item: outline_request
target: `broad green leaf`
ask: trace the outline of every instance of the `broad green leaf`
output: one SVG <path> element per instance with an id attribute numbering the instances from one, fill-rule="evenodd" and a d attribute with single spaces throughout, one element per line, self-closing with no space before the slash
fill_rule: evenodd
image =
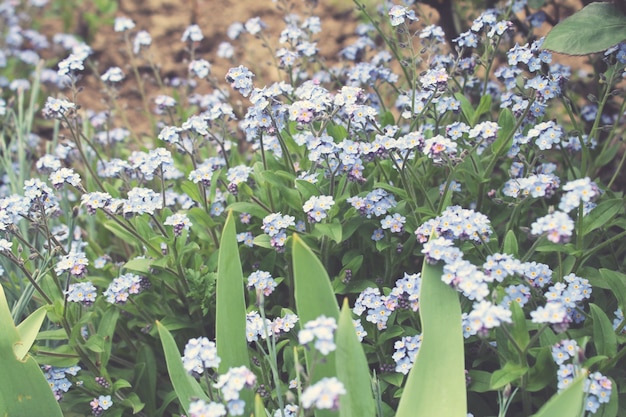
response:
<path id="1" fill-rule="evenodd" d="M 518 244 L 516 235 L 513 230 L 509 230 L 506 235 L 503 244 L 503 252 L 514 256 L 518 256 Z"/>
<path id="2" fill-rule="evenodd" d="M 495 154 L 499 157 L 505 154 L 512 146 L 514 136 L 512 132 L 515 127 L 515 119 L 511 111 L 507 109 L 503 109 L 499 114 L 498 119 L 498 124 L 500 128 L 498 132 L 496 141 L 491 146 L 491 148 Z"/>
<path id="3" fill-rule="evenodd" d="M 0 391 L 0 416 L 39 416 L 62 417 L 62 412 L 40 368 L 35 359 L 27 354 L 22 355 L 23 347 L 16 349 L 16 345 L 32 345 L 31 334 L 31 329 L 35 324 L 27 322 L 24 332 L 30 340 L 22 340 L 20 333 L 14 323 L 11 314 L 2 285 L 0 286 L 0 370 L 4 382 Z M 36 322 L 40 313 L 31 320 Z M 16 351 L 20 354 L 21 360 L 16 355 Z"/>
<path id="4" fill-rule="evenodd" d="M 492 97 L 488 94 L 482 96 L 474 114 L 471 121 L 471 126 L 476 125 L 482 115 L 488 113 L 491 109 Z"/>
<path id="5" fill-rule="evenodd" d="M 396 417 L 467 417 L 463 337 L 461 321 L 461 310 L 458 293 L 441 280 L 443 266 L 424 263 L 422 273 L 422 282 L 420 290 L 420 314 L 422 326 L 422 343 L 416 357 L 414 365 L 409 374 L 398 408 Z"/>
<path id="6" fill-rule="evenodd" d="M 337 377 L 345 386 L 347 393 L 340 398 L 340 417 L 375 417 L 375 404 L 372 393 L 369 368 L 366 356 L 356 334 L 352 319 L 352 313 L 346 297 L 341 311 L 335 338 L 336 347 L 336 361 Z"/>
<path id="7" fill-rule="evenodd" d="M 488 372 L 479 370 L 470 370 L 468 374 L 471 381 L 469 388 L 470 391 L 481 393 L 491 391 L 491 382 L 492 374 Z"/>
<path id="8" fill-rule="evenodd" d="M 624 199 L 611 199 L 609 200 L 605 200 L 601 202 L 587 215 L 583 219 L 583 233 L 584 235 L 605 225 L 624 208 Z"/>
<path id="9" fill-rule="evenodd" d="M 498 390 L 504 387 L 508 384 L 513 382 L 517 380 L 528 372 L 529 368 L 525 366 L 519 365 L 511 362 L 507 362 L 503 368 L 498 370 L 493 373 L 491 378 L 490 385 L 492 390 Z"/>
<path id="10" fill-rule="evenodd" d="M 337 222 L 332 223 L 321 223 L 315 224 L 315 231 L 320 233 L 320 234 L 328 237 L 337 243 L 342 243 L 342 228 L 341 224 Z"/>
<path id="11" fill-rule="evenodd" d="M 294 280 L 294 295 L 301 326 L 323 315 L 339 319 L 339 308 L 326 270 L 314 253 L 298 235 L 294 233 L 292 253 Z M 308 368 L 311 372 L 311 383 L 316 382 L 325 377 L 336 377 L 336 352 L 331 352 L 325 357 L 323 362 L 313 363 L 313 359 L 317 355 L 312 355 L 309 350 L 305 350 L 305 357 Z M 331 416 L 335 413 L 325 410 L 317 410 L 315 413 L 316 417 Z"/>
<path id="12" fill-rule="evenodd" d="M 546 0 L 528 0 L 528 6 L 532 9 L 538 9 L 544 6 Z"/>
<path id="13" fill-rule="evenodd" d="M 110 358 L 113 338 L 120 312 L 119 308 L 110 308 L 104 312 L 98 327 L 97 334 L 103 341 L 102 345 L 103 351 L 100 360 L 102 364 L 102 367 L 106 367 Z M 90 336 L 89 340 L 91 340 Z"/>
<path id="14" fill-rule="evenodd" d="M 512 312 L 512 318 L 513 324 L 509 328 L 515 342 L 521 350 L 524 350 L 530 342 L 530 338 L 526 324 L 526 318 L 524 313 L 518 302 L 512 301 L 510 308 Z"/>
<path id="15" fill-rule="evenodd" d="M 134 392 L 130 392 L 132 393 L 126 394 L 126 398 L 121 402 L 121 404 L 132 409 L 133 410 L 133 414 L 136 414 L 142 410 L 145 406 L 145 405 L 141 400 L 138 395 Z"/>
<path id="16" fill-rule="evenodd" d="M 296 180 L 295 185 L 296 189 L 300 192 L 302 196 L 303 201 L 309 200 L 308 199 L 313 196 L 318 196 L 320 193 L 316 185 L 304 180 Z"/>
<path id="17" fill-rule="evenodd" d="M 626 16 L 613 4 L 599 2 L 601 3 L 592 3 L 555 26 L 548 34 L 542 46 L 545 49 L 569 55 L 584 55 L 603 51 L 617 44 L 626 39 Z"/>
<path id="18" fill-rule="evenodd" d="M 601 276 L 606 282 L 617 299 L 619 307 L 624 311 L 626 311 L 626 274 L 616 271 L 614 271 L 603 268 L 599 270 Z"/>
<path id="19" fill-rule="evenodd" d="M 266 415 L 265 409 L 262 398 L 259 394 L 255 394 L 254 407 L 254 413 L 253 417 L 265 417 Z"/>
<path id="20" fill-rule="evenodd" d="M 298 235 L 294 233 L 292 254 L 294 275 L 294 295 L 300 322 L 302 326 L 308 322 L 316 319 L 322 315 L 339 319 L 339 308 L 327 273 L 322 264 L 313 252 Z M 326 358 L 325 363 L 315 365 L 313 371 L 313 382 L 317 381 L 323 377 L 329 377 L 336 376 L 335 367 L 335 353 L 331 352 Z M 311 370 L 310 356 L 307 352 L 307 363 Z"/>
<path id="21" fill-rule="evenodd" d="M 549 348 L 542 348 L 537 355 L 534 365 L 531 368 L 528 374 L 528 381 L 526 387 L 527 391 L 534 392 L 539 391 L 545 388 L 549 384 L 550 384 L 556 371 L 556 366 L 550 350 Z"/>
<path id="22" fill-rule="evenodd" d="M 134 385 L 137 393 L 145 402 L 145 411 L 147 415 L 156 415 L 156 400 L 157 378 L 157 364 L 155 355 L 150 345 L 144 343 L 140 348 L 135 361 L 135 375 L 136 377 Z"/>
<path id="23" fill-rule="evenodd" d="M 223 230 L 220 244 L 216 288 L 216 341 L 218 353 L 221 359 L 219 373 L 226 373 L 230 367 L 246 366 L 250 369 L 250 362 L 247 345 L 246 334 L 246 308 L 244 290 L 244 280 L 236 236 L 235 220 L 232 211 L 229 211 Z M 247 403 L 251 403 L 252 395 Z"/>
<path id="24" fill-rule="evenodd" d="M 153 259 L 143 258 L 136 258 L 130 260 L 123 265 L 123 268 L 142 273 L 149 273 L 151 266 L 154 261 Z"/>
<path id="25" fill-rule="evenodd" d="M 592 339 L 597 351 L 598 355 L 603 355 L 610 358 L 614 357 L 617 352 L 617 339 L 610 320 L 601 308 L 592 303 L 589 304 L 593 321 L 593 337 Z"/>
<path id="26" fill-rule="evenodd" d="M 168 372 L 173 386 L 180 403 L 184 410 L 188 413 L 189 405 L 193 399 L 202 399 L 206 401 L 210 401 L 198 382 L 190 375 L 184 369 L 180 353 L 173 337 L 169 331 L 157 320 L 156 324 L 163 348 L 165 356 Z"/>
<path id="27" fill-rule="evenodd" d="M 261 219 L 271 213 L 262 207 L 257 204 L 245 202 L 246 201 L 239 201 L 228 206 L 226 210 L 231 210 L 240 213 L 249 213 L 255 217 Z"/>
<path id="28" fill-rule="evenodd" d="M 467 123 L 471 124 L 474 117 L 475 112 L 473 107 L 471 103 L 463 93 L 458 92 L 454 95 L 457 100 L 461 103 L 461 111 Z"/>
<path id="29" fill-rule="evenodd" d="M 20 337 L 20 342 L 14 346 L 14 353 L 18 360 L 23 360 L 36 339 L 46 314 L 46 308 L 42 306 L 32 313 L 17 326 Z"/>
<path id="30" fill-rule="evenodd" d="M 552 397 L 533 417 L 545 417 L 568 416 L 580 416 L 583 409 L 584 391 L 584 384 L 586 377 L 586 371 L 574 380 L 570 386 L 561 392 L 554 395 Z"/>

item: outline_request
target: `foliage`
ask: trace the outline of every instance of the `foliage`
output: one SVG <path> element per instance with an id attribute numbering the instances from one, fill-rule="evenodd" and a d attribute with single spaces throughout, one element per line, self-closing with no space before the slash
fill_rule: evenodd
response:
<path id="1" fill-rule="evenodd" d="M 100 68 L 89 46 L 70 35 L 56 34 L 52 44 L 36 30 L 24 30 L 60 5 L 41 2 L 3 5 L 0 44 L 0 334 L 0 367 L 15 383 L 0 387 L 0 414 L 18 415 L 173 416 L 227 415 L 316 416 L 481 416 L 624 415 L 626 272 L 624 181 L 624 135 L 626 47 L 621 11 L 608 4 L 591 5 L 557 25 L 544 41 L 534 30 L 553 19 L 553 2 L 515 0 L 486 11 L 461 8 L 463 32 L 447 45 L 442 28 L 424 23 L 419 5 L 355 3 L 361 21 L 356 36 L 330 63 L 320 57 L 323 23 L 307 5 L 301 16 L 284 0 L 278 10 L 293 10 L 282 28 L 267 28 L 259 17 L 230 27 L 228 37 L 245 45 L 257 41 L 273 55 L 277 81 L 249 61 L 245 51 L 226 41 L 209 58 L 201 26 L 192 25 L 179 35 L 189 63 L 187 75 L 168 80 L 160 71 L 150 34 L 122 15 L 112 21 L 127 67 Z M 595 73 L 588 76 L 553 60 L 550 50 L 586 55 Z M 101 113 L 85 108 L 83 85 L 100 83 L 107 109 Z M 142 101 L 142 126 L 129 122 L 121 96 L 132 89 Z M 117 2 L 98 1 L 96 15 L 111 15 Z M 229 63 L 230 70 L 216 73 L 214 63 Z M 91 17 L 94 27 L 108 22 Z"/>

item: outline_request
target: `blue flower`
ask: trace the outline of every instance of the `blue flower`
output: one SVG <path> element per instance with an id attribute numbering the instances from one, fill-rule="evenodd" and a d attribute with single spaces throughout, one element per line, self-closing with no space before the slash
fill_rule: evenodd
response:
<path id="1" fill-rule="evenodd" d="M 307 409 L 313 408 L 322 409 L 328 409 L 337 410 L 339 407 L 339 397 L 346 393 L 344 385 L 335 377 L 328 378 L 326 377 L 320 380 L 316 383 L 306 388 L 302 394 L 300 399 L 303 407 Z"/>
<path id="2" fill-rule="evenodd" d="M 414 11 L 406 7 L 399 5 L 395 5 L 391 7 L 388 13 L 390 18 L 390 24 L 393 26 L 398 26 L 405 22 L 405 18 L 411 21 L 417 21 L 419 20 L 416 16 Z"/>

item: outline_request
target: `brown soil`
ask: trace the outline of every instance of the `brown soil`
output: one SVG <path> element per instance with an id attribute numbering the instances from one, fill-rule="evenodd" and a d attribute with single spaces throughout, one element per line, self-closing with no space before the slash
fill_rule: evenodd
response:
<path id="1" fill-rule="evenodd" d="M 111 66 L 121 67 L 126 75 L 116 100 L 125 120 L 122 124 L 138 136 L 151 136 L 155 133 L 145 115 L 145 109 L 131 63 L 138 67 L 145 86 L 145 96 L 151 103 L 158 94 L 171 94 L 172 90 L 158 86 L 147 56 L 158 66 L 161 77 L 165 80 L 174 77 L 186 78 L 190 54 L 185 43 L 180 40 L 184 30 L 191 24 L 199 24 L 205 38 L 196 48 L 194 57 L 208 60 L 212 65 L 211 76 L 222 84 L 229 68 L 240 65 L 247 65 L 256 75 L 256 85 L 278 80 L 277 70 L 272 66 L 274 51 L 279 48 L 278 37 L 286 25 L 284 21 L 285 12 L 279 10 L 279 5 L 268 0 L 254 1 L 214 0 L 146 0 L 142 1 L 120 1 L 120 6 L 116 15 L 128 17 L 137 24 L 131 32 L 131 39 L 138 30 L 146 30 L 152 35 L 152 44 L 148 52 L 139 58 L 130 56 L 122 34 L 113 31 L 112 24 L 99 27 L 90 44 L 94 51 L 92 58 L 96 63 L 96 72 L 103 73 Z M 292 10 L 304 18 L 310 14 L 322 17 L 322 33 L 318 34 L 318 47 L 324 60 L 336 63 L 339 51 L 356 39 L 354 32 L 357 22 L 353 4 L 350 0 L 334 0 L 311 8 L 299 0 Z M 227 29 L 234 22 L 245 23 L 248 19 L 259 16 L 267 26 L 263 33 L 273 51 L 264 46 L 261 39 L 245 34 L 237 40 L 231 42 L 235 48 L 235 57 L 230 60 L 216 57 L 217 46 L 223 41 L 231 41 L 227 36 Z M 82 79 L 79 84 L 83 89 L 77 100 L 86 109 L 103 110 L 107 108 L 107 95 L 97 77 L 90 74 Z M 212 90 L 210 83 L 202 81 L 195 92 L 206 93 Z"/>

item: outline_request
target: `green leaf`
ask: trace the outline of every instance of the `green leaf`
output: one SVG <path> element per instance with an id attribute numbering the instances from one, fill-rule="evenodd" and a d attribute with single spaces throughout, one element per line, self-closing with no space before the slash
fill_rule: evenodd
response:
<path id="1" fill-rule="evenodd" d="M 149 273 L 151 266 L 154 261 L 153 259 L 143 258 L 135 258 L 130 260 L 123 265 L 123 268 L 127 269 L 141 273 Z"/>
<path id="2" fill-rule="evenodd" d="M 18 360 L 23 360 L 36 339 L 46 314 L 46 309 L 44 305 L 32 313 L 17 326 L 21 341 L 14 346 L 14 353 Z"/>
<path id="3" fill-rule="evenodd" d="M 254 407 L 254 416 L 252 417 L 265 417 L 266 415 L 265 409 L 262 398 L 259 394 L 255 394 Z"/>
<path id="4" fill-rule="evenodd" d="M 409 374 L 404 391 L 399 404 L 396 417 L 430 417 L 434 416 L 451 417 L 467 417 L 467 409 L 464 360 L 464 344 L 461 321 L 461 310 L 458 293 L 441 280 L 443 266 L 424 263 L 422 273 L 422 282 L 420 290 L 420 314 L 422 326 L 422 343 L 416 357 L 414 365 Z"/>
<path id="5" fill-rule="evenodd" d="M 517 302 L 513 301 L 510 307 L 512 314 L 512 319 L 513 323 L 510 327 L 510 332 L 515 342 L 521 350 L 524 350 L 530 342 L 530 338 L 526 324 L 526 318 L 524 313 L 521 307 Z"/>
<path id="6" fill-rule="evenodd" d="M 145 405 L 141 400 L 137 394 L 133 392 L 130 392 L 132 393 L 126 394 L 126 398 L 121 402 L 121 404 L 132 409 L 133 410 L 133 414 L 137 414 L 139 412 L 143 409 Z"/>
<path id="7" fill-rule="evenodd" d="M 294 296 L 301 325 L 316 319 L 322 315 L 339 319 L 339 309 L 327 272 L 322 264 L 313 252 L 298 235 L 294 233 L 292 254 L 294 275 Z M 335 369 L 335 353 L 331 352 L 327 357 L 325 363 L 317 364 L 313 367 L 312 381 L 315 382 L 324 377 L 331 377 L 336 375 Z M 307 350 L 307 364 L 311 370 L 310 356 Z"/>
<path id="8" fill-rule="evenodd" d="M 270 213 L 265 209 L 257 204 L 253 203 L 245 202 L 236 202 L 231 204 L 227 207 L 227 211 L 230 210 L 240 213 L 248 213 L 257 218 L 262 219 Z"/>
<path id="9" fill-rule="evenodd" d="M 509 109 L 504 109 L 499 113 L 498 120 L 498 124 L 500 128 L 498 132 L 496 141 L 491 146 L 491 148 L 498 157 L 505 154 L 512 146 L 514 135 L 511 134 L 516 125 L 515 119 L 512 113 Z"/>
<path id="10" fill-rule="evenodd" d="M 498 390 L 515 381 L 519 379 L 529 371 L 528 367 L 517 364 L 511 362 L 507 362 L 502 369 L 498 370 L 493 373 L 491 378 L 490 385 L 492 390 Z"/>
<path id="11" fill-rule="evenodd" d="M 246 334 L 246 308 L 244 290 L 244 280 L 236 236 L 235 220 L 232 211 L 229 211 L 222 234 L 219 251 L 216 290 L 216 341 L 218 353 L 221 359 L 219 373 L 226 373 L 230 367 L 246 366 L 250 369 L 250 362 L 247 345 Z M 246 404 L 251 404 L 252 395 Z"/>
<path id="12" fill-rule="evenodd" d="M 188 413 L 189 405 L 193 399 L 202 399 L 208 402 L 210 401 L 198 382 L 190 375 L 184 369 L 180 353 L 173 337 L 169 331 L 157 320 L 156 324 L 163 348 L 165 356 L 168 372 L 173 386 L 180 403 L 184 410 Z"/>
<path id="13" fill-rule="evenodd" d="M 626 39 L 626 16 L 613 4 L 599 2 L 601 3 L 591 3 L 573 15 L 558 24 L 548 33 L 542 47 L 548 50 L 569 55 L 584 55 L 603 51 L 617 44 Z"/>
<path id="14" fill-rule="evenodd" d="M 599 270 L 601 276 L 606 282 L 617 299 L 618 304 L 622 311 L 626 311 L 626 274 L 616 271 L 614 271 L 603 268 Z"/>
<path id="15" fill-rule="evenodd" d="M 469 388 L 470 391 L 481 393 L 491 391 L 491 382 L 492 374 L 488 372 L 484 371 L 476 370 L 470 370 L 468 374 L 471 381 Z"/>
<path id="16" fill-rule="evenodd" d="M 617 339 L 610 320 L 601 308 L 592 303 L 589 304 L 593 321 L 593 342 L 596 348 L 597 353 L 611 358 L 615 356 L 617 352 Z"/>
<path id="17" fill-rule="evenodd" d="M 157 379 L 157 364 L 155 356 L 151 346 L 147 344 L 143 344 L 140 348 L 136 358 L 135 372 L 136 378 L 134 385 L 137 393 L 145 402 L 145 411 L 147 415 L 152 416 L 156 414 L 156 401 Z"/>
<path id="18" fill-rule="evenodd" d="M 583 218 L 583 234 L 586 235 L 590 232 L 599 228 L 605 225 L 624 208 L 624 200 L 618 198 L 616 199 L 604 200 L 597 205 L 588 215 Z"/>
<path id="19" fill-rule="evenodd" d="M 328 237 L 337 243 L 342 243 L 342 228 L 341 224 L 337 222 L 331 223 L 321 223 L 315 224 L 315 231 L 323 235 Z"/>
<path id="20" fill-rule="evenodd" d="M 471 103 L 463 93 L 457 92 L 454 96 L 461 104 L 461 111 L 467 123 L 470 124 L 474 118 L 475 111 Z"/>
<path id="21" fill-rule="evenodd" d="M 506 235 L 503 244 L 503 253 L 512 255 L 516 257 L 518 254 L 518 244 L 515 232 L 513 230 L 509 230 Z"/>
<path id="22" fill-rule="evenodd" d="M 347 393 L 340 398 L 340 417 L 375 417 L 375 404 L 371 388 L 369 367 L 365 354 L 356 334 L 352 319 L 352 313 L 346 297 L 341 311 L 335 338 L 336 347 L 336 361 L 337 377 L 345 386 Z"/>
<path id="23" fill-rule="evenodd" d="M 310 197 L 319 195 L 319 191 L 316 185 L 304 180 L 296 180 L 295 185 L 296 189 L 300 192 L 302 196 L 302 200 L 305 201 L 309 199 Z"/>
<path id="24" fill-rule="evenodd" d="M 0 285 L 0 368 L 2 376 L 4 382 L 0 391 L 0 416 L 38 416 L 63 417 L 62 412 L 38 364 L 33 357 L 27 354 L 22 355 L 23 348 L 27 345 L 32 344 L 31 337 L 31 332 L 39 318 L 39 313 L 25 325 L 23 329 L 29 340 L 22 340 L 20 333 L 14 323 L 11 314 L 2 285 Z M 21 359 L 16 358 L 16 351 L 21 355 Z M 15 345 L 23 345 L 20 349 L 15 349 Z"/>
<path id="25" fill-rule="evenodd" d="M 482 96 L 481 97 L 479 104 L 471 120 L 471 126 L 475 126 L 479 120 L 481 115 L 488 113 L 491 109 L 492 99 L 491 95 L 487 94 Z"/>
<path id="26" fill-rule="evenodd" d="M 113 338 L 120 312 L 119 308 L 110 308 L 104 312 L 99 324 L 97 332 L 97 335 L 102 338 L 103 342 L 102 346 L 103 350 L 100 360 L 103 367 L 106 367 L 110 358 Z"/>
<path id="27" fill-rule="evenodd" d="M 544 417 L 567 416 L 580 416 L 583 409 L 584 391 L 584 382 L 586 378 L 586 372 L 583 372 L 583 375 L 579 375 L 572 383 L 570 386 L 561 392 L 554 395 L 533 417 Z"/>

